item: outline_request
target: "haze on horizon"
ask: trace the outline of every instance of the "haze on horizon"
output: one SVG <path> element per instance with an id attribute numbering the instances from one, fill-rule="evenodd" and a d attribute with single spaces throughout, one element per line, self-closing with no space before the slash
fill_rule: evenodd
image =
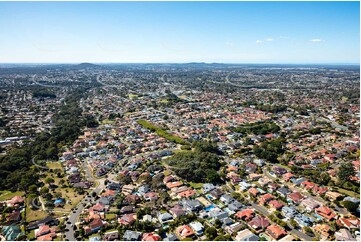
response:
<path id="1" fill-rule="evenodd" d="M 35 2 L 0 2 L 0 63 L 78 63 L 82 62 L 103 63 L 166 63 L 189 62 L 248 63 L 283 63 L 288 64 L 301 63 L 305 64 L 316 63 L 360 63 L 360 2 Z"/>

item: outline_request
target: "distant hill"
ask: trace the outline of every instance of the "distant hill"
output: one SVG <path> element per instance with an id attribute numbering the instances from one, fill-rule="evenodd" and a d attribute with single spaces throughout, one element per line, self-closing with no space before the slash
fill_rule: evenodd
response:
<path id="1" fill-rule="evenodd" d="M 89 68 L 100 67 L 100 66 L 95 64 L 89 63 L 81 63 L 77 65 L 77 67 L 82 68 Z"/>

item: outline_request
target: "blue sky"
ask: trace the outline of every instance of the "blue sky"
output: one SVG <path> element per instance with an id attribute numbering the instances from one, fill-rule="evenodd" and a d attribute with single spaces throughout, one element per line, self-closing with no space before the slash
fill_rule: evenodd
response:
<path id="1" fill-rule="evenodd" d="M 0 63 L 53 63 L 104 62 L 108 63 L 153 62 L 194 62 L 255 63 L 360 63 L 360 9 L 359 2 L 38 2 L 34 3 L 24 2 L 0 2 Z"/>

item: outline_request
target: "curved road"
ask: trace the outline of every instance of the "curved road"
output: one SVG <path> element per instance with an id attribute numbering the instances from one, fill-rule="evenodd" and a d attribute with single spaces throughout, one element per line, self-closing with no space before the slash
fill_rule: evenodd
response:
<path id="1" fill-rule="evenodd" d="M 50 85 L 42 84 L 36 81 L 35 78 L 36 75 L 33 75 L 32 80 L 34 83 L 40 86 L 54 88 L 61 88 L 61 86 L 54 85 Z"/>

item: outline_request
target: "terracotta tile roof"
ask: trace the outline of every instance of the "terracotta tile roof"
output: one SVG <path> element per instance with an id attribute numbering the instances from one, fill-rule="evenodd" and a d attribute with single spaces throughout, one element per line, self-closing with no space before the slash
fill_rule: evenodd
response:
<path id="1" fill-rule="evenodd" d="M 103 221 L 100 219 L 95 219 L 91 222 L 90 222 L 89 226 L 91 229 L 95 229 L 99 227 L 102 227 L 103 225 Z"/>
<path id="2" fill-rule="evenodd" d="M 101 194 L 102 197 L 111 196 L 115 196 L 116 194 L 115 195 L 115 190 L 108 190 Z"/>
<path id="3" fill-rule="evenodd" d="M 255 229 L 264 229 L 269 226 L 270 222 L 269 224 L 268 218 L 267 220 L 266 218 L 261 216 L 258 216 L 254 218 L 248 223 L 249 226 Z"/>
<path id="4" fill-rule="evenodd" d="M 253 188 L 251 188 L 247 191 L 254 196 L 255 196 L 260 193 L 257 189 L 252 187 Z"/>
<path id="5" fill-rule="evenodd" d="M 166 183 L 167 188 L 171 189 L 172 188 L 177 187 L 182 185 L 183 183 L 179 181 L 175 181 L 177 182 L 170 182 Z"/>
<path id="6" fill-rule="evenodd" d="M 268 193 L 266 194 L 262 196 L 261 195 L 260 201 L 262 204 L 266 203 L 271 200 L 274 199 L 274 196 Z"/>
<path id="7" fill-rule="evenodd" d="M 35 235 L 37 237 L 38 237 L 45 234 L 50 232 L 50 227 L 47 225 L 40 225 L 38 229 L 36 230 Z"/>
<path id="8" fill-rule="evenodd" d="M 188 237 L 194 235 L 194 233 L 192 229 L 187 225 L 184 225 L 179 227 L 176 229 L 176 231 L 182 238 Z"/>
<path id="9" fill-rule="evenodd" d="M 294 193 L 290 193 L 288 196 L 291 200 L 297 203 L 299 203 L 303 198 L 304 200 L 304 196 L 298 192 L 292 192 Z"/>
<path id="10" fill-rule="evenodd" d="M 336 217 L 336 215 L 330 208 L 323 206 L 320 207 L 315 209 L 316 213 L 323 217 L 327 219 L 331 219 L 335 217 Z"/>
<path id="11" fill-rule="evenodd" d="M 278 210 L 279 209 L 280 209 L 285 205 L 280 202 L 276 200 L 273 200 L 269 202 L 269 205 L 274 208 Z"/>
<path id="12" fill-rule="evenodd" d="M 50 233 L 49 233 L 45 235 L 41 236 L 37 238 L 37 241 L 52 241 L 54 237 L 55 238 L 56 237 L 56 233 L 54 232 Z"/>
<path id="13" fill-rule="evenodd" d="M 350 229 L 356 228 L 360 228 L 360 219 L 358 218 L 340 218 L 338 221 L 341 226 L 344 226 Z"/>
<path id="14" fill-rule="evenodd" d="M 187 198 L 192 196 L 196 194 L 196 191 L 194 190 L 189 190 L 179 193 L 178 194 L 179 197 L 187 197 Z"/>
<path id="15" fill-rule="evenodd" d="M 267 227 L 267 233 L 273 237 L 274 239 L 278 239 L 282 237 L 283 236 L 287 235 L 286 231 L 279 226 L 277 225 L 271 225 Z"/>
<path id="16" fill-rule="evenodd" d="M 136 218 L 136 214 L 132 213 L 128 214 L 126 214 L 121 217 L 118 221 L 120 224 L 126 225 L 133 224 L 136 220 L 137 216 Z"/>
<path id="17" fill-rule="evenodd" d="M 237 218 L 241 219 L 245 219 L 246 221 L 251 219 L 254 215 L 254 211 L 251 209 L 245 209 L 241 211 L 238 211 L 234 216 Z"/>
<path id="18" fill-rule="evenodd" d="M 142 237 L 142 241 L 158 241 L 160 240 L 160 236 L 158 234 L 150 233 L 144 233 Z"/>

